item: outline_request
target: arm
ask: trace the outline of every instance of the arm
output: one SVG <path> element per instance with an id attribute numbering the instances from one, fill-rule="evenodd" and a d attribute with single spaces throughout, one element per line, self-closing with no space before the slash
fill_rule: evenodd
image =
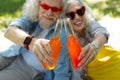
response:
<path id="1" fill-rule="evenodd" d="M 23 43 L 26 37 L 30 35 L 28 34 L 24 31 L 20 29 L 19 28 L 14 26 L 15 27 L 9 27 L 5 33 L 5 37 L 15 43 L 21 46 L 24 46 Z"/>
<path id="2" fill-rule="evenodd" d="M 102 42 L 106 42 L 102 44 L 105 44 L 107 42 L 110 35 L 107 31 L 107 29 L 99 24 L 99 23 L 96 22 L 98 21 L 93 21 L 95 20 L 91 21 L 88 25 L 88 30 L 90 34 L 91 34 L 94 39 L 93 42 L 97 37 L 97 36 L 102 37 L 98 39 L 102 40 L 103 39 L 106 40 Z M 99 47 L 100 47 L 100 46 L 99 45 Z"/>
<path id="3" fill-rule="evenodd" d="M 23 43 L 26 37 L 31 35 L 29 34 L 28 33 L 32 30 L 29 30 L 33 27 L 32 26 L 29 20 L 26 19 L 28 18 L 23 17 L 22 18 L 11 23 L 10 27 L 8 29 L 5 33 L 5 37 L 15 43 L 23 47 L 24 45 Z M 36 55 L 37 53 L 39 57 L 38 59 L 40 60 L 38 61 L 43 61 L 49 65 L 51 65 L 53 63 L 53 59 L 51 57 L 51 53 L 52 55 L 51 50 L 49 44 L 49 40 L 43 39 L 39 38 L 41 39 L 39 39 L 35 37 L 34 37 L 29 45 L 29 49 Z M 41 62 L 39 63 L 43 64 Z"/>
<path id="4" fill-rule="evenodd" d="M 101 48 L 107 41 L 107 40 L 106 36 L 102 33 L 96 33 L 92 42 L 90 43 L 93 44 L 95 43 L 98 47 L 99 48 Z"/>
<path id="5" fill-rule="evenodd" d="M 80 56 L 79 57 L 80 60 L 84 55 L 84 59 L 79 63 L 79 66 L 81 66 L 81 68 L 85 68 L 90 62 L 94 60 L 94 59 L 97 55 L 98 49 L 100 49 L 103 45 L 104 47 L 104 44 L 108 41 L 109 35 L 109 34 L 106 29 L 107 28 L 105 28 L 100 25 L 95 21 L 93 21 L 93 23 L 92 21 L 88 27 L 88 29 L 90 33 L 93 37 L 93 39 L 91 43 L 82 48 L 82 51 Z"/>
<path id="6" fill-rule="evenodd" d="M 30 21 L 24 16 L 19 19 L 13 21 L 9 26 L 4 35 L 6 38 L 19 45 L 23 47 L 24 46 L 23 43 L 26 37 L 26 36 L 30 35 L 27 33 L 31 30 L 32 26 Z"/>

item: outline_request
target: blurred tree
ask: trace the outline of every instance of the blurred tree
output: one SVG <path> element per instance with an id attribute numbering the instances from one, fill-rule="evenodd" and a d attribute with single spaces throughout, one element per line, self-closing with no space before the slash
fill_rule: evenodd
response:
<path id="1" fill-rule="evenodd" d="M 21 16 L 21 12 L 22 6 L 25 1 L 26 0 L 0 0 L 0 28 L 4 28 L 8 27 L 9 23 L 14 19 Z"/>
<path id="2" fill-rule="evenodd" d="M 97 16 L 99 19 L 101 16 L 110 15 L 112 17 L 120 17 L 120 7 L 119 3 L 120 5 L 120 0 L 85 0 L 86 3 L 90 6 Z"/>
<path id="3" fill-rule="evenodd" d="M 0 0 L 0 16 L 7 14 L 16 14 L 14 13 L 18 11 L 21 10 L 21 8 L 23 4 L 25 1 L 26 0 Z"/>

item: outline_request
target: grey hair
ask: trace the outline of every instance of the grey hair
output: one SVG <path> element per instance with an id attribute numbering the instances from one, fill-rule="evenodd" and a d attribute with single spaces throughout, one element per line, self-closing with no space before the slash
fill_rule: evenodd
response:
<path id="1" fill-rule="evenodd" d="M 39 1 L 42 1 L 40 0 L 26 0 L 25 5 L 24 3 L 22 14 L 26 16 L 29 20 L 33 22 L 38 20 L 39 8 L 39 4 L 38 6 Z M 62 6 L 61 4 L 62 8 L 63 8 L 67 1 L 66 0 L 62 0 Z M 60 15 L 61 15 L 61 14 L 60 13 Z"/>
<path id="2" fill-rule="evenodd" d="M 85 4 L 82 0 L 67 0 L 67 3 L 73 3 L 77 1 L 78 1 L 80 6 L 85 6 L 86 10 L 85 14 L 86 24 L 87 24 L 91 21 L 95 19 L 95 17 L 90 7 Z M 67 4 L 64 8 L 64 11 L 67 11 L 68 7 L 68 6 Z"/>

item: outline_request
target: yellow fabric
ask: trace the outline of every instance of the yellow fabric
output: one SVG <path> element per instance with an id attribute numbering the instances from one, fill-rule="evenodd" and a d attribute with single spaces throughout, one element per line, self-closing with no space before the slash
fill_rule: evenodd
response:
<path id="1" fill-rule="evenodd" d="M 97 57 L 88 65 L 87 69 L 87 73 L 88 75 L 91 79 L 92 80 L 120 80 L 120 51 L 118 50 L 112 49 L 114 48 L 107 46 L 105 46 L 101 48 L 98 53 Z"/>

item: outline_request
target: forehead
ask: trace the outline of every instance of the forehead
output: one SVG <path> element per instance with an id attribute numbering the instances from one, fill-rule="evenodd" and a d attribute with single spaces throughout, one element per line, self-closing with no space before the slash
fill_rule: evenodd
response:
<path id="1" fill-rule="evenodd" d="M 57 7 L 61 7 L 62 5 L 62 0 L 41 0 L 41 2 L 47 4 L 51 6 Z"/>
<path id="2" fill-rule="evenodd" d="M 77 2 L 72 3 L 74 2 L 69 2 L 68 5 L 67 11 L 73 11 L 81 7 L 79 3 L 80 2 L 75 1 Z"/>

